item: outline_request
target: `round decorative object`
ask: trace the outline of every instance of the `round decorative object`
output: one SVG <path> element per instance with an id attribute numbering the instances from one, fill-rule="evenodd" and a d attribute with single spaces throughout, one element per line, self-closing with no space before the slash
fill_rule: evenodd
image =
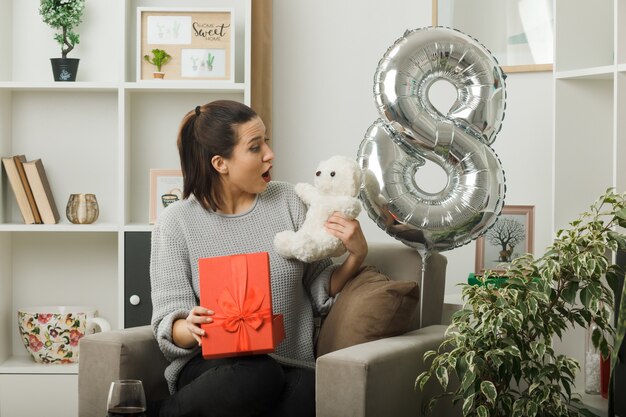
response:
<path id="1" fill-rule="evenodd" d="M 41 363 L 77 363 L 79 358 L 79 340 L 86 334 L 110 330 L 111 326 L 104 318 L 95 317 L 96 309 L 82 306 L 41 306 L 39 307 L 27 307 L 18 309 L 18 327 L 22 342 L 34 361 Z"/>
<path id="2" fill-rule="evenodd" d="M 358 157 L 364 176 L 360 197 L 369 216 L 388 234 L 417 249 L 444 251 L 466 244 L 483 234 L 495 222 L 504 204 L 505 178 L 499 159 L 490 146 L 500 129 L 505 109 L 505 76 L 491 53 L 474 39 L 456 30 L 440 27 L 428 27 L 407 32 L 391 46 L 380 61 L 375 75 L 374 96 L 381 118 L 370 126 L 360 146 Z M 429 100 L 429 89 L 437 81 L 450 82 L 458 92 L 456 100 L 446 115 L 442 113 Z M 436 164 L 448 176 L 444 187 L 438 192 L 425 191 L 415 178 L 427 162 Z"/>
<path id="3" fill-rule="evenodd" d="M 71 194 L 66 207 L 66 215 L 69 221 L 76 224 L 89 224 L 94 222 L 98 219 L 99 213 L 99 206 L 95 194 Z"/>

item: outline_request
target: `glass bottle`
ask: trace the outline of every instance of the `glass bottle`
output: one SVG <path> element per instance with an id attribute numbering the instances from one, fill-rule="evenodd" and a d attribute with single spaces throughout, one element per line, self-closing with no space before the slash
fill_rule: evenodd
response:
<path id="1" fill-rule="evenodd" d="M 601 355 L 599 349 L 594 347 L 592 342 L 593 332 L 599 330 L 598 326 L 593 322 L 592 322 L 587 329 L 586 335 L 585 350 L 585 392 L 588 394 L 600 394 L 600 385 Z"/>

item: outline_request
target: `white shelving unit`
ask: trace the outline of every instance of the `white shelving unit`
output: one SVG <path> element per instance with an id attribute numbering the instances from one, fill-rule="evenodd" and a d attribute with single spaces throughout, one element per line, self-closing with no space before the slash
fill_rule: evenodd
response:
<path id="1" fill-rule="evenodd" d="M 613 186 L 620 192 L 626 191 L 626 120 L 622 116 L 626 103 L 626 3 L 622 0 L 603 0 L 592 2 L 584 0 L 555 0 L 555 63 L 554 67 L 555 119 L 555 143 L 554 226 L 556 230 L 566 227 L 568 223 L 588 208 L 593 201 L 609 187 Z M 568 333 L 558 345 L 560 351 L 576 358 L 584 369 L 585 332 L 581 327 Z M 598 415 L 605 415 L 608 407 L 607 401 L 598 396 L 583 396 L 584 402 L 591 406 Z M 584 390 L 584 375 L 581 370 L 576 380 L 577 391 Z"/>
<path id="2" fill-rule="evenodd" d="M 60 223 L 55 225 L 24 225 L 6 177 L 0 183 L 0 416 L 28 416 L 42 414 L 49 416 L 77 416 L 77 365 L 36 365 L 26 354 L 18 333 L 16 312 L 19 307 L 29 305 L 87 305 L 97 307 L 99 315 L 110 321 L 114 328 L 122 328 L 124 321 L 124 233 L 137 231 L 148 232 L 149 168 L 177 168 L 179 164 L 175 140 L 181 117 L 197 105 L 222 97 L 250 104 L 251 22 L 251 0 L 87 0 L 83 23 L 78 27 L 82 42 L 69 56 L 81 59 L 76 83 L 53 82 L 49 58 L 60 56 L 59 47 L 52 38 L 54 32 L 40 20 L 37 1 L 0 0 L 0 47 L 5 57 L 0 62 L 0 156 L 25 154 L 28 159 L 42 158 L 61 217 Z M 136 11 L 138 7 L 233 8 L 235 19 L 235 82 L 197 81 L 136 81 L 137 47 Z M 100 209 L 99 221 L 91 225 L 73 225 L 64 217 L 64 208 L 70 193 L 96 193 Z M 29 401 L 27 392 L 36 392 L 37 401 Z"/>

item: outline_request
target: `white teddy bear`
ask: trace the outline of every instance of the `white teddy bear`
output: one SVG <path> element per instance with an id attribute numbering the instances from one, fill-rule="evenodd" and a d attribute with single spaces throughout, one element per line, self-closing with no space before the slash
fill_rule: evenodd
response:
<path id="1" fill-rule="evenodd" d="M 286 258 L 295 258 L 305 262 L 311 262 L 325 258 L 339 256 L 345 253 L 346 249 L 341 240 L 329 234 L 325 228 L 325 224 L 332 213 L 336 211 L 341 212 L 350 219 L 354 219 L 360 212 L 361 206 L 357 196 L 359 191 L 361 179 L 361 172 L 357 162 L 344 156 L 333 156 L 318 165 L 314 180 L 314 185 L 306 183 L 299 183 L 295 185 L 295 191 L 308 207 L 305 220 L 301 227 L 298 231 L 285 231 L 277 233 L 274 240 L 275 248 L 280 255 Z"/>

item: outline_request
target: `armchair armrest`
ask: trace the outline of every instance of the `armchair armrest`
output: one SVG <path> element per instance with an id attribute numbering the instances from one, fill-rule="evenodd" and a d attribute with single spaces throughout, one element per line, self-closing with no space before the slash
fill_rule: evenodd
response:
<path id="1" fill-rule="evenodd" d="M 106 413 L 106 403 L 110 384 L 113 380 L 122 379 L 138 379 L 142 380 L 147 399 L 152 400 L 163 398 L 169 394 L 166 382 L 163 376 L 164 370 L 168 363 L 159 348 L 150 326 L 142 326 L 127 329 L 98 333 L 83 337 L 80 341 L 80 350 L 78 384 L 79 394 L 79 416 L 84 417 L 100 417 Z"/>
<path id="2" fill-rule="evenodd" d="M 429 381 L 424 392 L 414 389 L 415 378 L 427 368 L 422 359 L 424 352 L 436 349 L 444 339 L 445 325 L 433 325 L 398 336 L 357 345 L 329 353 L 318 358 L 316 370 L 316 399 L 317 417 L 329 417 L 340 416 L 345 417 L 384 416 L 405 417 L 419 415 L 422 403 L 440 392 L 441 388 L 433 381 Z M 439 401 L 433 415 L 450 416 L 461 416 L 460 409 L 454 410 L 450 401 L 444 399 Z"/>

